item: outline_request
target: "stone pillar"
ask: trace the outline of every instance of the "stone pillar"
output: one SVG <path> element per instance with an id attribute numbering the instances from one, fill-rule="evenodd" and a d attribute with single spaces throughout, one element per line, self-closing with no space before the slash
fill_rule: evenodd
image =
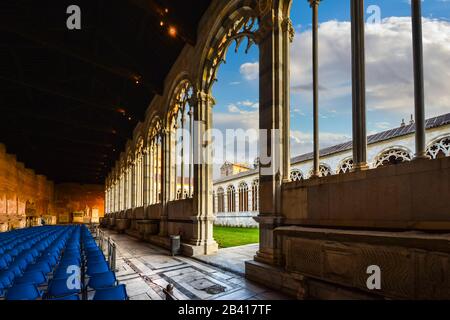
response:
<path id="1" fill-rule="evenodd" d="M 364 0 L 351 0 L 351 16 L 352 70 L 352 89 L 353 133 L 353 170 L 357 171 L 367 169 L 367 147 L 366 124 L 365 70 L 365 64 L 364 13 Z"/>
<path id="2" fill-rule="evenodd" d="M 193 189 L 193 234 L 192 238 L 189 242 L 191 252 L 185 252 L 189 255 L 211 254 L 218 250 L 218 244 L 213 238 L 213 227 L 214 217 L 212 205 L 213 185 L 212 139 L 210 130 L 212 126 L 212 108 L 214 104 L 214 100 L 210 95 L 203 92 L 198 92 L 193 101 L 194 110 L 193 145 L 194 170 L 193 175 L 194 180 Z"/>
<path id="3" fill-rule="evenodd" d="M 412 12 L 412 27 L 413 49 L 414 82 L 415 121 L 415 141 L 416 151 L 415 158 L 420 159 L 429 158 L 426 156 L 425 135 L 425 117 L 424 86 L 423 63 L 422 17 L 421 8 L 421 0 L 411 0 Z"/>
<path id="4" fill-rule="evenodd" d="M 136 206 L 137 201 L 136 186 L 136 159 L 134 159 L 134 162 L 132 162 L 130 170 L 131 170 L 131 202 L 130 200 L 131 208 L 137 207 Z"/>
<path id="5" fill-rule="evenodd" d="M 161 173 L 161 189 L 161 201 L 162 209 L 160 225 L 160 229 L 159 236 L 168 236 L 168 203 L 174 199 L 174 193 L 173 183 L 176 179 L 176 172 L 174 172 L 173 167 L 175 164 L 174 154 L 175 142 L 175 133 L 173 129 L 169 124 L 169 127 L 162 130 L 162 149 L 161 156 L 162 154 L 161 163 L 162 168 Z"/>
<path id="6" fill-rule="evenodd" d="M 273 1 L 270 8 L 260 13 L 260 28 L 256 35 L 256 40 L 259 45 L 259 61 L 260 65 L 259 82 L 259 99 L 260 103 L 259 118 L 260 136 L 259 134 L 260 154 L 259 178 L 260 186 L 260 208 L 259 215 L 255 219 L 260 225 L 260 247 L 255 257 L 255 261 L 271 264 L 277 264 L 280 257 L 279 247 L 274 236 L 274 229 L 281 224 L 282 219 L 281 210 L 281 193 L 282 179 L 289 174 L 283 172 L 285 166 L 282 157 L 288 155 L 288 147 L 283 138 L 287 136 L 284 130 L 289 131 L 289 122 L 284 118 L 288 116 L 284 109 L 288 106 L 286 90 L 289 85 L 286 81 L 290 76 L 284 73 L 289 72 L 289 61 L 283 51 L 286 49 L 286 40 L 291 34 L 290 28 L 282 27 L 289 15 L 290 1 L 279 1 Z"/>
<path id="7" fill-rule="evenodd" d="M 318 70 L 318 55 L 319 51 L 318 42 L 318 9 L 320 0 L 309 0 L 310 5 L 312 10 L 312 41 L 313 85 L 313 155 L 314 153 L 313 162 L 313 170 L 312 177 L 320 177 L 320 160 L 319 127 L 319 96 L 318 77 L 319 79 Z"/>
<path id="8" fill-rule="evenodd" d="M 142 152 L 143 152 L 142 156 L 143 170 L 142 169 L 143 181 L 142 185 L 143 191 L 142 189 L 143 205 L 144 207 L 148 205 L 148 193 L 149 173 L 149 169 L 148 148 L 144 148 Z"/>
<path id="9" fill-rule="evenodd" d="M 283 29 L 282 41 L 283 51 L 283 59 L 285 63 L 283 65 L 283 80 L 284 84 L 283 91 L 283 128 L 290 128 L 290 72 L 289 68 L 290 64 L 290 45 L 293 41 L 295 32 L 291 22 L 290 18 L 285 18 L 282 25 Z M 283 159 L 282 163 L 283 169 L 283 182 L 287 182 L 290 181 L 291 153 L 290 155 L 290 130 L 283 130 Z M 250 200 L 249 205 L 250 207 Z"/>

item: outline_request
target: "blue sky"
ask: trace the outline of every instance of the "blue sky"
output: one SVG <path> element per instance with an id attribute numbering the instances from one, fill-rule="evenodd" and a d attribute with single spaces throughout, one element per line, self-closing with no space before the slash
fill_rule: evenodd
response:
<path id="1" fill-rule="evenodd" d="M 408 121 L 413 109 L 412 54 L 410 24 L 410 5 L 408 0 L 365 0 L 366 9 L 373 5 L 379 7 L 381 22 L 374 24 L 367 24 L 366 29 L 367 91 L 367 121 L 369 134 L 381 131 L 398 126 L 402 120 Z M 350 12 L 350 1 L 334 0 L 323 0 L 319 7 L 319 49 L 320 114 L 321 148 L 351 139 L 351 107 Z M 254 45 L 247 55 L 241 49 L 235 54 L 233 44 L 227 55 L 227 63 L 221 66 L 218 73 L 218 81 L 212 90 L 217 103 L 214 109 L 214 126 L 220 130 L 257 127 L 258 123 L 258 48 Z M 311 63 L 311 11 L 307 0 L 294 0 L 291 17 L 296 30 L 295 40 L 291 47 L 291 114 L 292 156 L 311 151 L 312 118 Z M 423 4 L 424 28 L 425 78 L 427 117 L 450 112 L 450 0 L 424 0 Z M 366 20 L 373 14 L 366 12 Z"/>

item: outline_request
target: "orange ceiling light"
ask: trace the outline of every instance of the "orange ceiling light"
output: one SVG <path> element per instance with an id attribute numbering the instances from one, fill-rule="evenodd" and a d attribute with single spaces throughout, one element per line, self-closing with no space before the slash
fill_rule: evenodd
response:
<path id="1" fill-rule="evenodd" d="M 170 36 L 172 37 L 176 37 L 177 33 L 177 29 L 173 26 L 170 26 L 168 30 Z"/>

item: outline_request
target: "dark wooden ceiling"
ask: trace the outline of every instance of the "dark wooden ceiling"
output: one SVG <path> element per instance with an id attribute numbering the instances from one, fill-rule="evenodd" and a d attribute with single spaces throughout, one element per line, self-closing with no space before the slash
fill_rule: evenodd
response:
<path id="1" fill-rule="evenodd" d="M 152 98 L 163 91 L 163 81 L 185 44 L 195 44 L 199 20 L 209 5 L 209 0 L 1 0 L 0 8 L 0 142 L 5 144 L 9 153 L 16 154 L 19 160 L 27 166 L 57 182 L 103 183 L 105 177 L 132 135 L 133 128 L 141 121 Z M 66 26 L 68 16 L 66 12 L 68 5 L 78 5 L 81 9 L 81 30 L 68 30 Z M 174 26 L 178 32 L 175 37 L 169 35 L 168 26 Z"/>

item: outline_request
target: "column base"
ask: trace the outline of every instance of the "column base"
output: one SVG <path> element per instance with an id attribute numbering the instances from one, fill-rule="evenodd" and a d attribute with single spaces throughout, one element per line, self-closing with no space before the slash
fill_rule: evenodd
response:
<path id="1" fill-rule="evenodd" d="M 419 155 L 415 155 L 415 158 L 414 156 L 413 161 L 417 161 L 430 160 L 431 158 L 425 154 L 421 155 L 423 154 Z"/>
<path id="2" fill-rule="evenodd" d="M 209 241 L 208 243 L 197 245 L 192 244 L 188 243 L 181 243 L 182 253 L 183 255 L 188 256 L 210 255 L 218 252 L 218 243 L 215 241 Z"/>
<path id="3" fill-rule="evenodd" d="M 354 164 L 352 170 L 351 168 L 351 172 L 355 172 L 364 171 L 369 169 L 369 164 L 368 166 L 367 162 L 362 162 L 364 163 L 360 163 Z"/>

